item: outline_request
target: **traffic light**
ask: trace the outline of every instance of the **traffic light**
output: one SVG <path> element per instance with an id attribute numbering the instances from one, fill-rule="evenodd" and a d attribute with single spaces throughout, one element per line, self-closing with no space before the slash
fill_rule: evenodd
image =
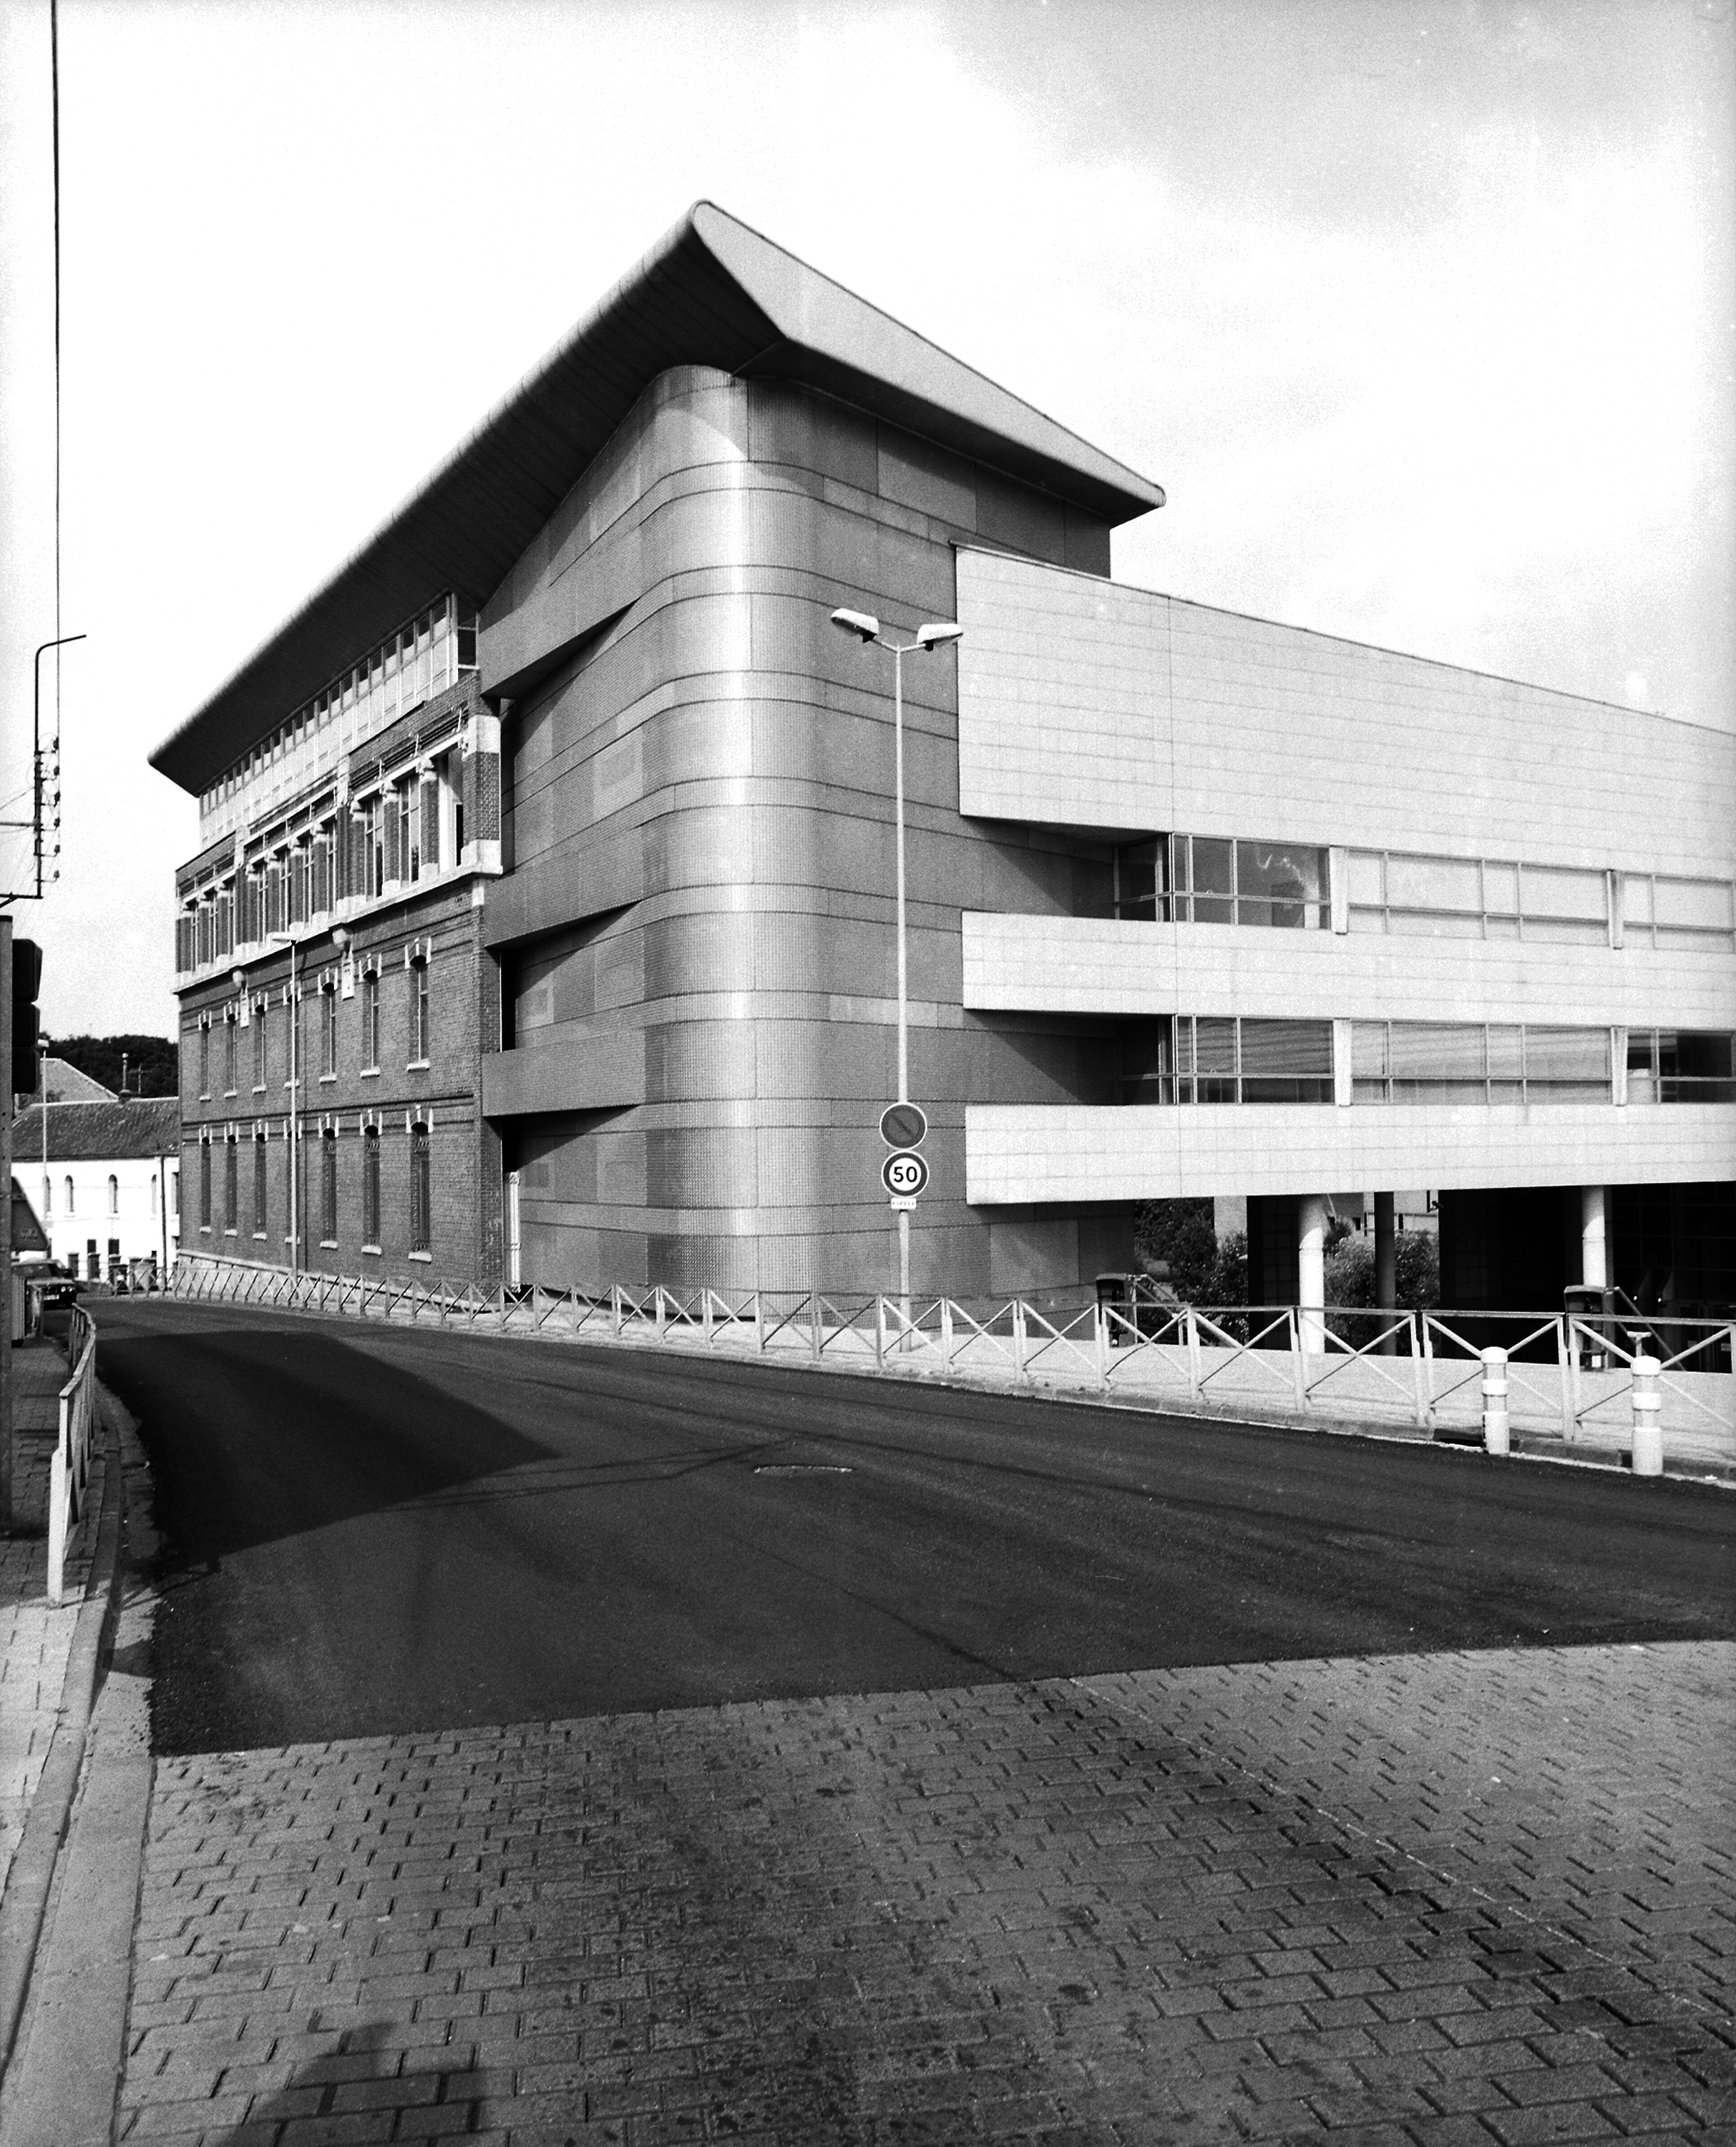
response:
<path id="1" fill-rule="evenodd" d="M 12 1043 L 12 1081 L 14 1090 L 23 1094 L 35 1087 L 39 1018 L 37 1002 L 41 983 L 42 953 L 38 945 L 28 938 L 15 938 L 13 943 Z"/>

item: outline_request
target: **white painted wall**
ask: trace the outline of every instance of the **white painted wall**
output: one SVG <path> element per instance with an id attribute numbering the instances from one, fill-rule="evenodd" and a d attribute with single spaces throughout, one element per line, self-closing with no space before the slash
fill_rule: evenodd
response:
<path id="1" fill-rule="evenodd" d="M 14 1174 L 43 1220 L 57 1262 L 77 1254 L 79 1276 L 88 1278 L 88 1241 L 96 1241 L 101 1274 L 107 1277 L 110 1242 L 118 1239 L 121 1259 L 145 1258 L 155 1252 L 160 1265 L 163 1257 L 163 1205 L 167 1180 L 168 1259 L 173 1259 L 179 1234 L 178 1201 L 178 1158 L 49 1162 L 48 1202 L 44 1201 L 42 1159 L 22 1153 L 14 1157 Z M 66 1184 L 72 1179 L 73 1201 L 68 1210 Z M 111 1196 L 110 1177 L 117 1183 Z"/>

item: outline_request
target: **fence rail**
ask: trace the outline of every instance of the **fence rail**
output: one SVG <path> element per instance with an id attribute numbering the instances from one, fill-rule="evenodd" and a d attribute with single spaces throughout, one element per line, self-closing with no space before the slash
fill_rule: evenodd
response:
<path id="1" fill-rule="evenodd" d="M 1481 1428 L 1483 1349 L 1493 1344 L 1507 1349 L 1512 1424 L 1588 1448 L 1623 1448 L 1630 1436 L 1633 1359 L 1643 1351 L 1659 1356 L 1665 1432 L 1673 1463 L 1736 1463 L 1736 1324 L 1650 1317 L 1632 1329 L 1543 1311 L 1301 1312 L 1295 1305 L 1035 1304 L 1023 1298 L 953 1299 L 615 1286 L 605 1293 L 488 1288 L 474 1283 L 302 1274 L 217 1255 L 183 1253 L 170 1280 L 181 1298 L 314 1310 L 389 1322 L 576 1339 L 595 1338 L 703 1353 L 863 1365 L 903 1375 L 1008 1380 L 1017 1388 L 1109 1393 L 1320 1419 L 1404 1423 L 1442 1437 L 1476 1437 Z"/>
<path id="2" fill-rule="evenodd" d="M 67 1341 L 70 1376 L 59 1392 L 57 1444 L 50 1467 L 47 1584 L 48 1602 L 58 1606 L 63 1601 L 66 1557 L 69 1539 L 83 1511 L 88 1492 L 92 1435 L 96 1414 L 96 1333 L 93 1323 L 82 1308 L 73 1307 Z"/>

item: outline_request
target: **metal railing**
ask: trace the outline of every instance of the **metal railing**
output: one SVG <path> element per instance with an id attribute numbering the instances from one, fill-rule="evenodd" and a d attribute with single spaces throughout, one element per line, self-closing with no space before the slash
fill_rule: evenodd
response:
<path id="1" fill-rule="evenodd" d="M 88 1492 L 92 1434 L 96 1417 L 96 1330 L 88 1314 L 74 1306 L 68 1330 L 67 1352 L 71 1374 L 58 1394 L 58 1439 L 50 1468 L 47 1584 L 48 1603 L 58 1605 L 63 1601 L 66 1557 L 70 1535 L 83 1514 Z"/>
<path id="2" fill-rule="evenodd" d="M 203 1253 L 183 1254 L 170 1280 L 180 1297 L 563 1339 L 597 1339 L 697 1352 L 848 1364 L 917 1377 L 961 1378 L 1273 1412 L 1303 1419 L 1400 1423 L 1444 1437 L 1474 1435 L 1481 1428 L 1483 1349 L 1496 1344 L 1508 1352 L 1509 1412 L 1513 1427 L 1589 1446 L 1621 1445 L 1629 1434 L 1633 1358 L 1644 1349 L 1663 1359 L 1662 1390 L 1673 1459 L 1736 1462 L 1736 1378 L 1729 1371 L 1736 1328 L 1730 1321 L 1648 1319 L 1630 1346 L 1610 1339 L 1608 1320 L 1585 1321 L 1558 1313 L 1439 1309 L 1386 1312 L 1332 1308 L 1305 1314 L 1294 1305 L 1193 1306 L 1153 1303 L 1035 1304 L 1026 1298 L 917 1298 L 616 1285 L 606 1292 L 493 1287 L 433 1279 L 367 1279 L 301 1274 Z"/>

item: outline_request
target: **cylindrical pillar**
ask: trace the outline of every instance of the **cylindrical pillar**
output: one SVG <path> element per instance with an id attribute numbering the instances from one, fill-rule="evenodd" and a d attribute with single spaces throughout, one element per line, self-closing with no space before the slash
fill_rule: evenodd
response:
<path id="1" fill-rule="evenodd" d="M 1492 1346 L 1481 1350 L 1482 1375 L 1482 1416 L 1484 1450 L 1490 1454 L 1506 1455 L 1510 1452 L 1508 1409 L 1508 1352 L 1504 1348 Z"/>
<path id="2" fill-rule="evenodd" d="M 1634 1358 L 1632 1368 L 1632 1469 L 1635 1476 L 1659 1476 L 1663 1469 L 1658 1382 L 1661 1367 L 1658 1359 L 1643 1353 Z"/>
<path id="3" fill-rule="evenodd" d="M 1304 1354 L 1324 1354 L 1324 1261 L 1328 1204 L 1325 1196 L 1303 1196 L 1298 1202 L 1298 1295 L 1300 1345 Z"/>
<path id="4" fill-rule="evenodd" d="M 1606 1189 L 1600 1185 L 1583 1187 L 1581 1192 L 1582 1237 L 1582 1283 L 1588 1287 L 1606 1288 L 1608 1281 L 1607 1252 L 1606 1218 Z"/>
<path id="5" fill-rule="evenodd" d="M 1394 1194 L 1389 1191 L 1373 1194 L 1374 1236 L 1375 1303 L 1378 1310 L 1387 1316 L 1388 1324 L 1396 1309 L 1397 1289 Z M 1385 1355 L 1396 1354 L 1398 1337 L 1389 1333 L 1378 1342 L 1378 1353 Z"/>

